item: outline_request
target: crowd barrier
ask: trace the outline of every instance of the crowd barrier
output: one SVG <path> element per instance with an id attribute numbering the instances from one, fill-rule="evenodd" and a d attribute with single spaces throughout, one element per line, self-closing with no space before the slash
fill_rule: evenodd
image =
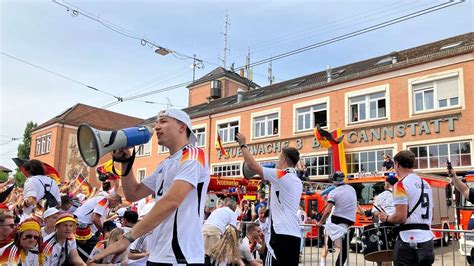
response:
<path id="1" fill-rule="evenodd" d="M 460 265 L 474 265 L 474 259 L 472 264 L 469 263 L 471 252 L 471 248 L 474 247 L 474 231 L 446 229 L 433 229 L 431 230 L 450 236 L 445 241 L 439 240 L 435 241 L 435 261 L 433 265 L 449 266 Z M 300 265 L 312 265 L 319 266 L 323 253 L 324 241 L 323 237 L 319 237 L 318 233 L 323 231 L 317 229 L 314 224 L 306 224 L 301 226 L 303 232 L 305 237 L 305 245 L 300 256 Z M 360 265 L 393 265 L 393 263 L 379 263 L 366 260 L 364 253 L 364 248 L 367 248 L 363 239 L 363 235 L 364 227 L 360 226 L 351 226 L 345 238 L 349 247 L 349 252 L 345 265 L 355 266 Z M 338 257 L 339 249 L 332 252 L 328 252 L 326 259 L 326 265 L 336 265 L 336 261 Z M 239 226 L 241 230 L 241 238 L 245 237 L 246 227 L 249 222 L 241 222 Z M 351 241 L 347 237 L 352 230 L 354 235 Z"/>

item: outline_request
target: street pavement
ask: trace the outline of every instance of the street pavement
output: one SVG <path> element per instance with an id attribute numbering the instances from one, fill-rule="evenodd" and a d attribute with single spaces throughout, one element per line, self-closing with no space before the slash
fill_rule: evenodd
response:
<path id="1" fill-rule="evenodd" d="M 459 249 L 459 245 L 458 241 L 451 241 L 450 245 L 446 247 L 442 247 L 435 244 L 435 263 L 432 265 L 441 266 L 459 266 L 468 265 L 464 257 L 460 254 Z M 301 263 L 299 265 L 309 266 L 310 265 L 318 266 L 319 262 L 321 249 L 315 247 L 311 247 L 307 246 L 301 259 Z M 363 254 L 358 254 L 354 252 L 350 252 L 349 257 L 349 261 L 345 265 L 353 266 L 360 265 L 376 266 L 377 264 L 369 261 L 365 261 Z M 334 265 L 337 258 L 335 253 L 329 253 L 326 259 L 326 265 Z"/>

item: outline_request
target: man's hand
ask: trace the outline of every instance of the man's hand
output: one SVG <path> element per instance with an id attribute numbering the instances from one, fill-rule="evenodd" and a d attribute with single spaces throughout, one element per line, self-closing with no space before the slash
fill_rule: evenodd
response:
<path id="1" fill-rule="evenodd" d="M 374 215 L 376 215 L 379 219 L 382 222 L 386 222 L 386 220 L 389 215 L 387 213 L 383 212 L 377 212 L 377 214 L 374 213 Z"/>
<path id="2" fill-rule="evenodd" d="M 131 156 L 131 152 L 129 148 L 127 147 L 123 148 L 117 149 L 112 152 L 112 156 L 114 159 L 114 160 L 119 162 L 123 161 L 127 161 Z"/>
<path id="3" fill-rule="evenodd" d="M 236 134 L 236 137 L 238 142 L 240 146 L 243 145 L 247 144 L 246 143 L 246 138 L 243 134 L 239 132 L 239 133 Z"/>
<path id="4" fill-rule="evenodd" d="M 127 250 L 128 246 L 129 248 L 130 243 L 129 241 L 123 238 L 108 247 L 100 253 L 96 255 L 87 262 L 90 263 L 96 262 L 97 263 L 102 259 L 112 254 L 120 254 Z"/>

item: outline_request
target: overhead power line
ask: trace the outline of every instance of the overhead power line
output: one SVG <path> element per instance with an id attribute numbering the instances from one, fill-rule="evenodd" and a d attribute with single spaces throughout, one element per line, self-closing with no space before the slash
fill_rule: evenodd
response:
<path id="1" fill-rule="evenodd" d="M 253 63 L 236 68 L 237 70 L 255 66 L 263 64 L 291 56 L 297 54 L 310 50 L 333 43 L 338 42 L 350 38 L 382 28 L 408 20 L 430 13 L 443 9 L 465 2 L 465 0 L 458 1 L 450 1 L 440 4 L 418 11 L 402 16 L 374 25 L 355 31 L 342 35 L 320 42 L 310 45 L 294 50 L 264 59 L 257 61 Z"/>
<path id="2" fill-rule="evenodd" d="M 50 70 L 40 66 L 34 64 L 27 61 L 14 56 L 0 51 L 0 54 L 21 62 L 49 73 L 60 77 L 73 82 L 80 85 L 92 90 L 111 96 L 115 98 L 120 101 L 123 98 L 114 95 L 108 92 L 98 89 L 95 87 L 91 86 L 79 81 L 66 76 Z"/>

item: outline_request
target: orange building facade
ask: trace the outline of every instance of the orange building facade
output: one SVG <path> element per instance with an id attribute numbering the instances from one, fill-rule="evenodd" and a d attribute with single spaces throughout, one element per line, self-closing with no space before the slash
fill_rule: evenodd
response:
<path id="1" fill-rule="evenodd" d="M 276 161 L 283 146 L 292 146 L 297 148 L 312 180 L 326 181 L 332 170 L 328 150 L 319 146 L 314 137 L 313 129 L 318 124 L 330 132 L 340 127 L 345 135 L 344 142 L 348 174 L 381 171 L 384 153 L 393 155 L 404 149 L 412 150 L 416 155 L 416 171 L 444 174 L 447 160 L 451 161 L 456 170 L 463 171 L 473 168 L 474 158 L 472 151 L 474 141 L 474 33 L 469 33 L 440 41 L 334 68 L 268 86 L 261 87 L 231 71 L 219 68 L 188 86 L 190 106 L 184 110 L 191 115 L 194 130 L 199 140 L 197 145 L 205 149 L 212 174 L 230 178 L 241 178 L 243 158 L 234 136 L 237 131 L 245 134 L 250 149 L 259 162 Z M 35 155 L 38 143 L 37 139 L 44 136 L 48 144 L 48 133 L 43 130 L 33 132 L 31 158 L 38 158 L 57 167 L 67 175 L 66 154 L 71 153 L 71 148 L 66 148 L 67 141 L 57 139 L 57 134 L 73 134 L 77 127 L 67 127 L 63 133 L 51 127 L 49 150 L 56 150 L 56 157 L 39 157 Z M 132 171 L 138 180 L 152 174 L 159 163 L 169 155 L 165 148 L 157 144 L 157 140 L 154 136 L 149 143 L 140 146 Z M 216 145 L 218 133 L 230 157 L 224 159 Z M 152 117 L 141 123 L 152 124 L 156 118 Z"/>
<path id="2" fill-rule="evenodd" d="M 243 159 L 238 144 L 234 140 L 235 132 L 241 132 L 246 136 L 251 151 L 259 162 L 276 161 L 283 146 L 293 146 L 297 148 L 312 180 L 326 181 L 332 170 L 328 150 L 319 146 L 314 137 L 313 129 L 318 123 L 330 132 L 340 127 L 345 135 L 344 141 L 348 174 L 381 171 L 384 153 L 393 155 L 404 149 L 412 150 L 417 156 L 416 169 L 421 172 L 445 174 L 446 161 L 450 160 L 457 170 L 464 171 L 473 167 L 474 159 L 472 152 L 474 136 L 474 107 L 474 49 L 473 34 L 470 33 L 437 42 L 317 73 L 261 88 L 242 87 L 242 94 L 214 99 L 209 98 L 210 82 L 190 86 L 194 92 L 190 97 L 198 97 L 198 89 L 202 88 L 200 97 L 209 97 L 207 102 L 202 99 L 190 99 L 190 103 L 198 103 L 185 109 L 192 117 L 193 127 L 199 138 L 198 145 L 206 150 L 212 174 L 233 178 L 242 177 L 242 167 Z M 152 173 L 158 163 L 169 155 L 164 148 L 159 146 L 155 138 L 147 145 L 151 155 L 136 158 L 134 173 L 140 178 Z M 222 157 L 216 145 L 218 132 L 230 157 Z M 152 123 L 155 118 L 150 118 L 147 123 Z"/>

